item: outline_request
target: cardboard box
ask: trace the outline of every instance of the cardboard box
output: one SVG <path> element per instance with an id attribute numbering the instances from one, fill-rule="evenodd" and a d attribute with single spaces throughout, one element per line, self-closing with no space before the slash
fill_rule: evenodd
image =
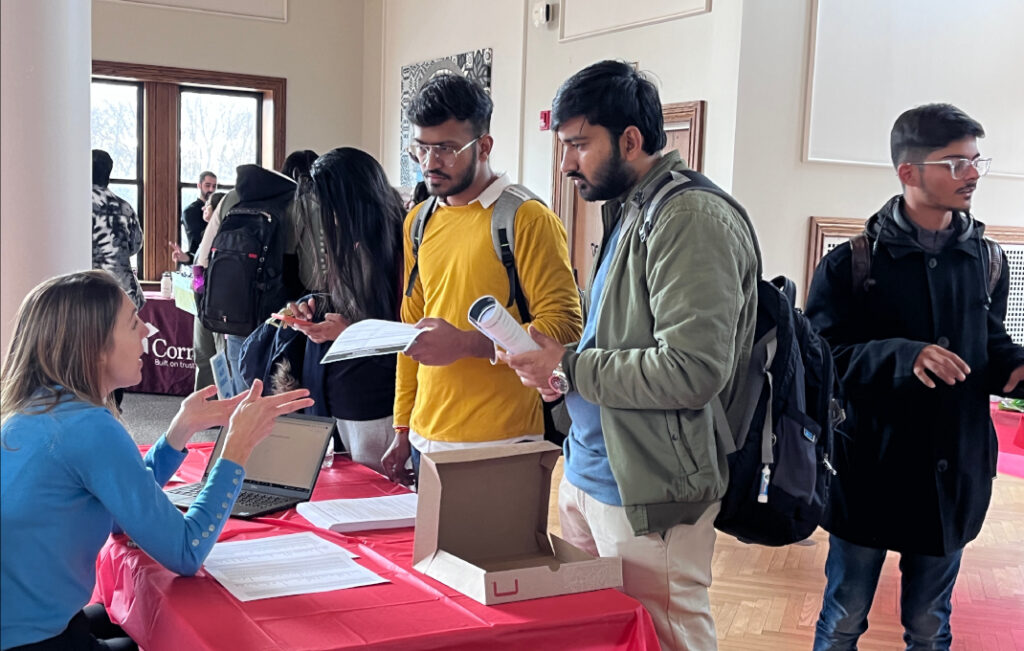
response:
<path id="1" fill-rule="evenodd" d="M 421 457 L 413 563 L 417 570 L 487 605 L 622 586 L 621 558 L 597 558 L 546 531 L 552 470 L 561 452 L 558 447 L 545 441 L 475 449 L 430 453 Z"/>

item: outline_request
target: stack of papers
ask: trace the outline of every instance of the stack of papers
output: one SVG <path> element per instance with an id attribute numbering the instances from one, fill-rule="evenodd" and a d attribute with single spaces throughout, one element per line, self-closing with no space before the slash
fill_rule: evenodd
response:
<path id="1" fill-rule="evenodd" d="M 204 564 L 206 571 L 241 602 L 282 596 L 323 592 L 388 582 L 379 576 L 355 563 L 344 549 L 310 532 L 215 544 Z"/>
<path id="2" fill-rule="evenodd" d="M 298 513 L 315 526 L 341 533 L 366 530 L 411 527 L 415 525 L 417 502 L 417 493 L 357 499 L 341 499 L 299 503 L 296 508 Z"/>
<path id="3" fill-rule="evenodd" d="M 320 363 L 325 364 L 348 359 L 403 352 L 414 342 L 416 337 L 421 331 L 410 324 L 374 319 L 367 319 L 348 326 L 334 342 Z"/>

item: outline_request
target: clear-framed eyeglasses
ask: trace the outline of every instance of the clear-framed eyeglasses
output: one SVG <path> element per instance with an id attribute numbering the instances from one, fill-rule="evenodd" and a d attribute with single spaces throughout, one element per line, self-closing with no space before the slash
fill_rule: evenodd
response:
<path id="1" fill-rule="evenodd" d="M 475 138 L 460 148 L 456 148 L 450 145 L 433 145 L 416 143 L 409 146 L 406 151 L 410 158 L 418 164 L 424 164 L 430 155 L 444 167 L 451 167 L 455 165 L 456 160 L 459 155 L 467 150 L 478 141 L 486 134 L 483 134 Z"/>
<path id="2" fill-rule="evenodd" d="M 912 162 L 913 165 L 942 165 L 948 167 L 953 179 L 959 180 L 965 176 L 972 166 L 977 172 L 979 176 L 985 176 L 989 171 L 992 160 L 991 158 L 979 158 L 973 159 L 961 158 L 932 161 Z"/>

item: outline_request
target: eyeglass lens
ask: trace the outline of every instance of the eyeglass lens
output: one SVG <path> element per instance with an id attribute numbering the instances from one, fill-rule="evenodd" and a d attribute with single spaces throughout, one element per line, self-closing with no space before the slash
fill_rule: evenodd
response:
<path id="1" fill-rule="evenodd" d="M 411 145 L 407 151 L 410 157 L 414 162 L 423 163 L 431 154 L 440 163 L 444 166 L 451 167 L 455 161 L 455 152 L 450 146 L 444 145 Z"/>
<path id="2" fill-rule="evenodd" d="M 991 158 L 980 158 L 972 161 L 965 158 L 961 158 L 954 162 L 953 169 L 953 176 L 958 179 L 963 177 L 968 171 L 969 167 L 974 167 L 980 176 L 986 175 L 989 170 L 991 162 Z"/>

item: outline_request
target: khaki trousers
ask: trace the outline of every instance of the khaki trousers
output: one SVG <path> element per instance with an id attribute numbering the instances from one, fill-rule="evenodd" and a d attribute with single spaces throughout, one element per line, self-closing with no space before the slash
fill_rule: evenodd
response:
<path id="1" fill-rule="evenodd" d="M 694 525 L 677 525 L 665 533 L 635 536 L 623 508 L 599 502 L 563 478 L 559 490 L 559 509 L 563 539 L 592 554 L 607 557 L 620 556 L 623 564 L 623 591 L 641 602 L 651 615 L 663 649 L 694 651 L 717 649 L 714 621 L 711 616 L 708 591 L 711 581 L 711 565 L 716 535 L 713 523 L 720 509 L 720 503 L 713 504 Z"/>

